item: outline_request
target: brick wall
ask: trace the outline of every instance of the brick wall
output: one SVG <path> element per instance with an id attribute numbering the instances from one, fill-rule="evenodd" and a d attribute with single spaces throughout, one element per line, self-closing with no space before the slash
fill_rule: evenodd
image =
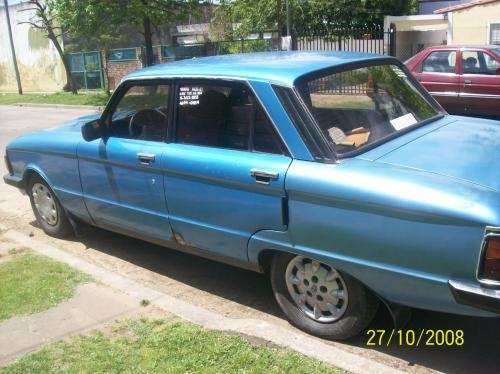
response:
<path id="1" fill-rule="evenodd" d="M 143 67 L 140 58 L 135 60 L 115 61 L 105 61 L 104 63 L 107 67 L 107 77 L 109 80 L 109 88 L 113 91 L 120 82 L 124 76 L 133 71 L 139 69 Z M 140 56 L 140 49 L 138 47 L 137 56 Z"/>

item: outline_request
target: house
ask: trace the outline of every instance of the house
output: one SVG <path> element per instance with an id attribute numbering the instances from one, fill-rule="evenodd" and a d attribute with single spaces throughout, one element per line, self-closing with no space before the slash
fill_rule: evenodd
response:
<path id="1" fill-rule="evenodd" d="M 443 8 L 433 11 L 437 15 L 444 15 L 448 21 L 449 27 L 447 42 L 449 44 L 496 44 L 500 45 L 500 0 L 476 0 L 461 4 Z"/>
<path id="2" fill-rule="evenodd" d="M 428 0 L 420 2 L 420 10 L 424 9 L 423 6 L 434 6 L 445 3 L 450 6 L 434 10 L 432 14 L 423 14 L 408 16 L 384 16 L 384 26 L 386 30 L 390 28 L 396 31 L 396 56 L 402 60 L 406 60 L 426 47 L 444 44 L 477 44 L 481 45 L 494 44 L 500 44 L 500 0 L 469 0 L 465 2 L 453 1 L 439 1 Z"/>

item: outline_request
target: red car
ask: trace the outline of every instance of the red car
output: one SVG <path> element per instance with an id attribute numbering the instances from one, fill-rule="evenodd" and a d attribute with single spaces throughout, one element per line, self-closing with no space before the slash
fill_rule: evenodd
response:
<path id="1" fill-rule="evenodd" d="M 500 46 L 454 46 L 448 45 L 426 48 L 405 62 L 406 66 L 440 104 L 449 112 L 455 114 L 466 114 L 471 115 L 500 117 Z"/>

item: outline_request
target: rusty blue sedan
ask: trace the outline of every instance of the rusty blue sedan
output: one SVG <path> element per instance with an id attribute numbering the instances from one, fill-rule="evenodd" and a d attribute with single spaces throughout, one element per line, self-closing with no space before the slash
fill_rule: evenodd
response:
<path id="1" fill-rule="evenodd" d="M 500 122 L 448 115 L 395 58 L 358 53 L 276 52 L 212 57 L 186 60 L 139 70 L 124 77 L 101 115 L 79 118 L 56 128 L 20 137 L 8 145 L 5 158 L 9 172 L 3 179 L 28 194 L 38 223 L 47 234 L 59 237 L 70 235 L 82 222 L 190 253 L 269 274 L 277 302 L 291 323 L 314 335 L 336 339 L 347 339 L 365 330 L 380 305 L 387 307 L 398 324 L 412 307 L 473 316 L 495 317 L 500 311 Z"/>

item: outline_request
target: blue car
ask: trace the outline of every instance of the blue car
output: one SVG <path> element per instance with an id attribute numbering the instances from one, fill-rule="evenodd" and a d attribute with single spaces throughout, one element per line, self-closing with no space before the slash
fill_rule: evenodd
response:
<path id="1" fill-rule="evenodd" d="M 188 60 L 137 70 L 123 79 L 101 115 L 82 117 L 56 128 L 20 137 L 9 144 L 5 155 L 9 172 L 3 179 L 28 194 L 37 220 L 47 235 L 66 237 L 82 222 L 179 250 L 269 274 L 277 302 L 291 323 L 313 335 L 342 340 L 357 335 L 368 326 L 380 304 L 387 307 L 398 323 L 411 307 L 464 315 L 494 317 L 500 313 L 500 121 L 449 116 L 396 59 L 380 55 L 353 53 L 281 52 L 221 56 Z"/>

